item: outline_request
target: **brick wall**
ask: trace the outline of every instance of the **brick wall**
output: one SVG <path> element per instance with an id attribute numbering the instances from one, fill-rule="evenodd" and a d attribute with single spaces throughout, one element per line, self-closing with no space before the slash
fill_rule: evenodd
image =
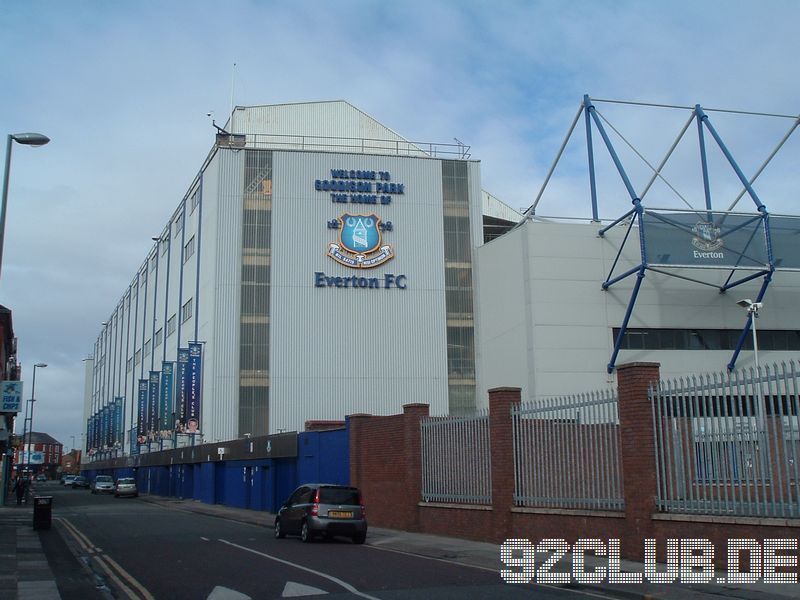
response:
<path id="1" fill-rule="evenodd" d="M 526 538 L 536 542 L 544 538 L 562 538 L 571 543 L 579 538 L 620 539 L 623 558 L 642 560 L 645 538 L 656 538 L 659 560 L 665 559 L 666 538 L 707 538 L 716 546 L 718 565 L 724 565 L 726 539 L 800 538 L 800 520 L 716 517 L 696 515 L 660 514 L 656 512 L 656 486 L 653 418 L 647 391 L 649 383 L 659 381 L 659 365 L 654 363 L 632 363 L 618 366 L 620 447 L 625 510 L 620 512 L 558 509 L 533 509 L 514 506 L 514 472 L 511 407 L 520 401 L 520 390 L 516 388 L 497 388 L 489 391 L 492 494 L 491 506 L 471 506 L 421 502 L 421 454 L 420 419 L 428 414 L 427 404 L 407 404 L 402 415 L 382 416 L 355 415 L 348 417 L 351 483 L 361 488 L 366 498 L 368 519 L 371 525 L 495 542 L 511 538 Z"/>

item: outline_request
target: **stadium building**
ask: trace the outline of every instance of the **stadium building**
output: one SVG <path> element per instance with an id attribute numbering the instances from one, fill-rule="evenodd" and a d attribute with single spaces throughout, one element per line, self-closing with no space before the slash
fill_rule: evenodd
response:
<path id="1" fill-rule="evenodd" d="M 592 218 L 584 221 L 540 218 L 532 206 L 524 217 L 481 188 L 480 165 L 463 145 L 420 144 L 402 137 L 344 101 L 235 108 L 194 180 L 100 332 L 86 370 L 87 455 L 93 460 L 211 442 L 303 430 L 307 421 L 340 421 L 351 413 L 396 414 L 409 402 L 429 403 L 431 414 L 469 414 L 486 405 L 488 388 L 520 386 L 523 399 L 588 392 L 614 384 L 616 364 L 634 361 L 658 362 L 666 378 L 754 365 L 752 322 L 757 324 L 761 364 L 791 360 L 800 349 L 800 250 L 798 217 L 771 215 L 741 171 L 736 171 L 755 208 L 718 212 L 707 204 L 697 210 L 650 209 L 624 175 L 634 208 L 616 220 L 599 219 L 592 165 Z M 587 96 L 581 109 L 602 130 Z M 691 114 L 711 129 L 703 112 Z M 750 299 L 749 313 L 736 301 Z"/>
<path id="2" fill-rule="evenodd" d="M 339 101 L 236 108 L 192 183 L 97 337 L 92 359 L 87 361 L 85 411 L 89 457 L 101 458 L 216 440 L 225 440 L 303 429 L 306 420 L 340 420 L 353 413 L 392 414 L 411 401 L 427 401 L 435 414 L 474 412 L 481 375 L 476 360 L 473 249 L 487 237 L 496 237 L 521 216 L 481 189 L 479 164 L 463 145 L 419 144 L 408 141 L 349 104 Z"/>

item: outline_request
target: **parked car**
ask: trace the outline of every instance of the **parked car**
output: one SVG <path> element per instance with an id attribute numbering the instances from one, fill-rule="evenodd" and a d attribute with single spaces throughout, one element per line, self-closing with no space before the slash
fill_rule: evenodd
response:
<path id="1" fill-rule="evenodd" d="M 138 491 L 135 478 L 127 477 L 125 478 L 118 478 L 114 490 L 114 496 L 117 497 L 127 496 L 138 497 Z"/>
<path id="2" fill-rule="evenodd" d="M 67 485 L 71 485 L 72 489 L 79 488 L 89 488 L 89 483 L 85 476 L 79 475 L 75 476 L 71 483 L 72 484 L 64 484 Z"/>
<path id="3" fill-rule="evenodd" d="M 48 480 L 46 475 L 44 474 L 39 474 L 38 476 L 37 474 L 36 481 L 39 482 L 45 482 Z"/>
<path id="4" fill-rule="evenodd" d="M 71 487 L 76 475 L 65 475 L 62 481 L 62 485 L 66 487 Z"/>
<path id="5" fill-rule="evenodd" d="M 98 493 L 114 493 L 114 482 L 112 477 L 107 475 L 97 475 L 91 485 L 91 493 L 95 494 Z"/>
<path id="6" fill-rule="evenodd" d="M 283 538 L 288 534 L 299 534 L 302 542 L 311 542 L 318 535 L 331 536 L 338 535 L 350 537 L 355 544 L 363 544 L 367 534 L 366 510 L 359 490 L 353 487 L 331 484 L 306 484 L 297 488 L 283 505 L 275 519 L 275 538 Z"/>

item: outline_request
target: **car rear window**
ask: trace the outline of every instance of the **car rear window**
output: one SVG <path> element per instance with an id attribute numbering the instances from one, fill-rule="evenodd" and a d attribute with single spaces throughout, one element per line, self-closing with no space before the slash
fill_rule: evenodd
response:
<path id="1" fill-rule="evenodd" d="M 97 476 L 96 478 L 96 482 L 111 482 L 112 480 L 113 479 L 109 476 Z"/>
<path id="2" fill-rule="evenodd" d="M 352 488 L 320 487 L 320 503 L 324 504 L 359 505 L 359 490 Z"/>
<path id="3" fill-rule="evenodd" d="M 130 484 L 134 483 L 134 479 L 132 478 L 121 478 L 117 480 L 118 485 L 119 484 Z"/>

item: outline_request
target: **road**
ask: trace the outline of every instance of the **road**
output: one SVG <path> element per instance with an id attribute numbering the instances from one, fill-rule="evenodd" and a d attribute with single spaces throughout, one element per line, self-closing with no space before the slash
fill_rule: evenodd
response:
<path id="1" fill-rule="evenodd" d="M 54 495 L 54 525 L 84 562 L 89 564 L 118 598 L 241 600 L 291 597 L 360 598 L 387 600 L 419 599 L 544 598 L 592 597 L 577 590 L 565 590 L 551 587 L 510 585 L 502 582 L 497 571 L 390 551 L 370 544 L 356 545 L 344 538 L 305 544 L 296 538 L 274 539 L 272 529 L 174 509 L 136 499 L 91 494 L 86 490 L 65 489 L 54 483 L 39 491 Z"/>

